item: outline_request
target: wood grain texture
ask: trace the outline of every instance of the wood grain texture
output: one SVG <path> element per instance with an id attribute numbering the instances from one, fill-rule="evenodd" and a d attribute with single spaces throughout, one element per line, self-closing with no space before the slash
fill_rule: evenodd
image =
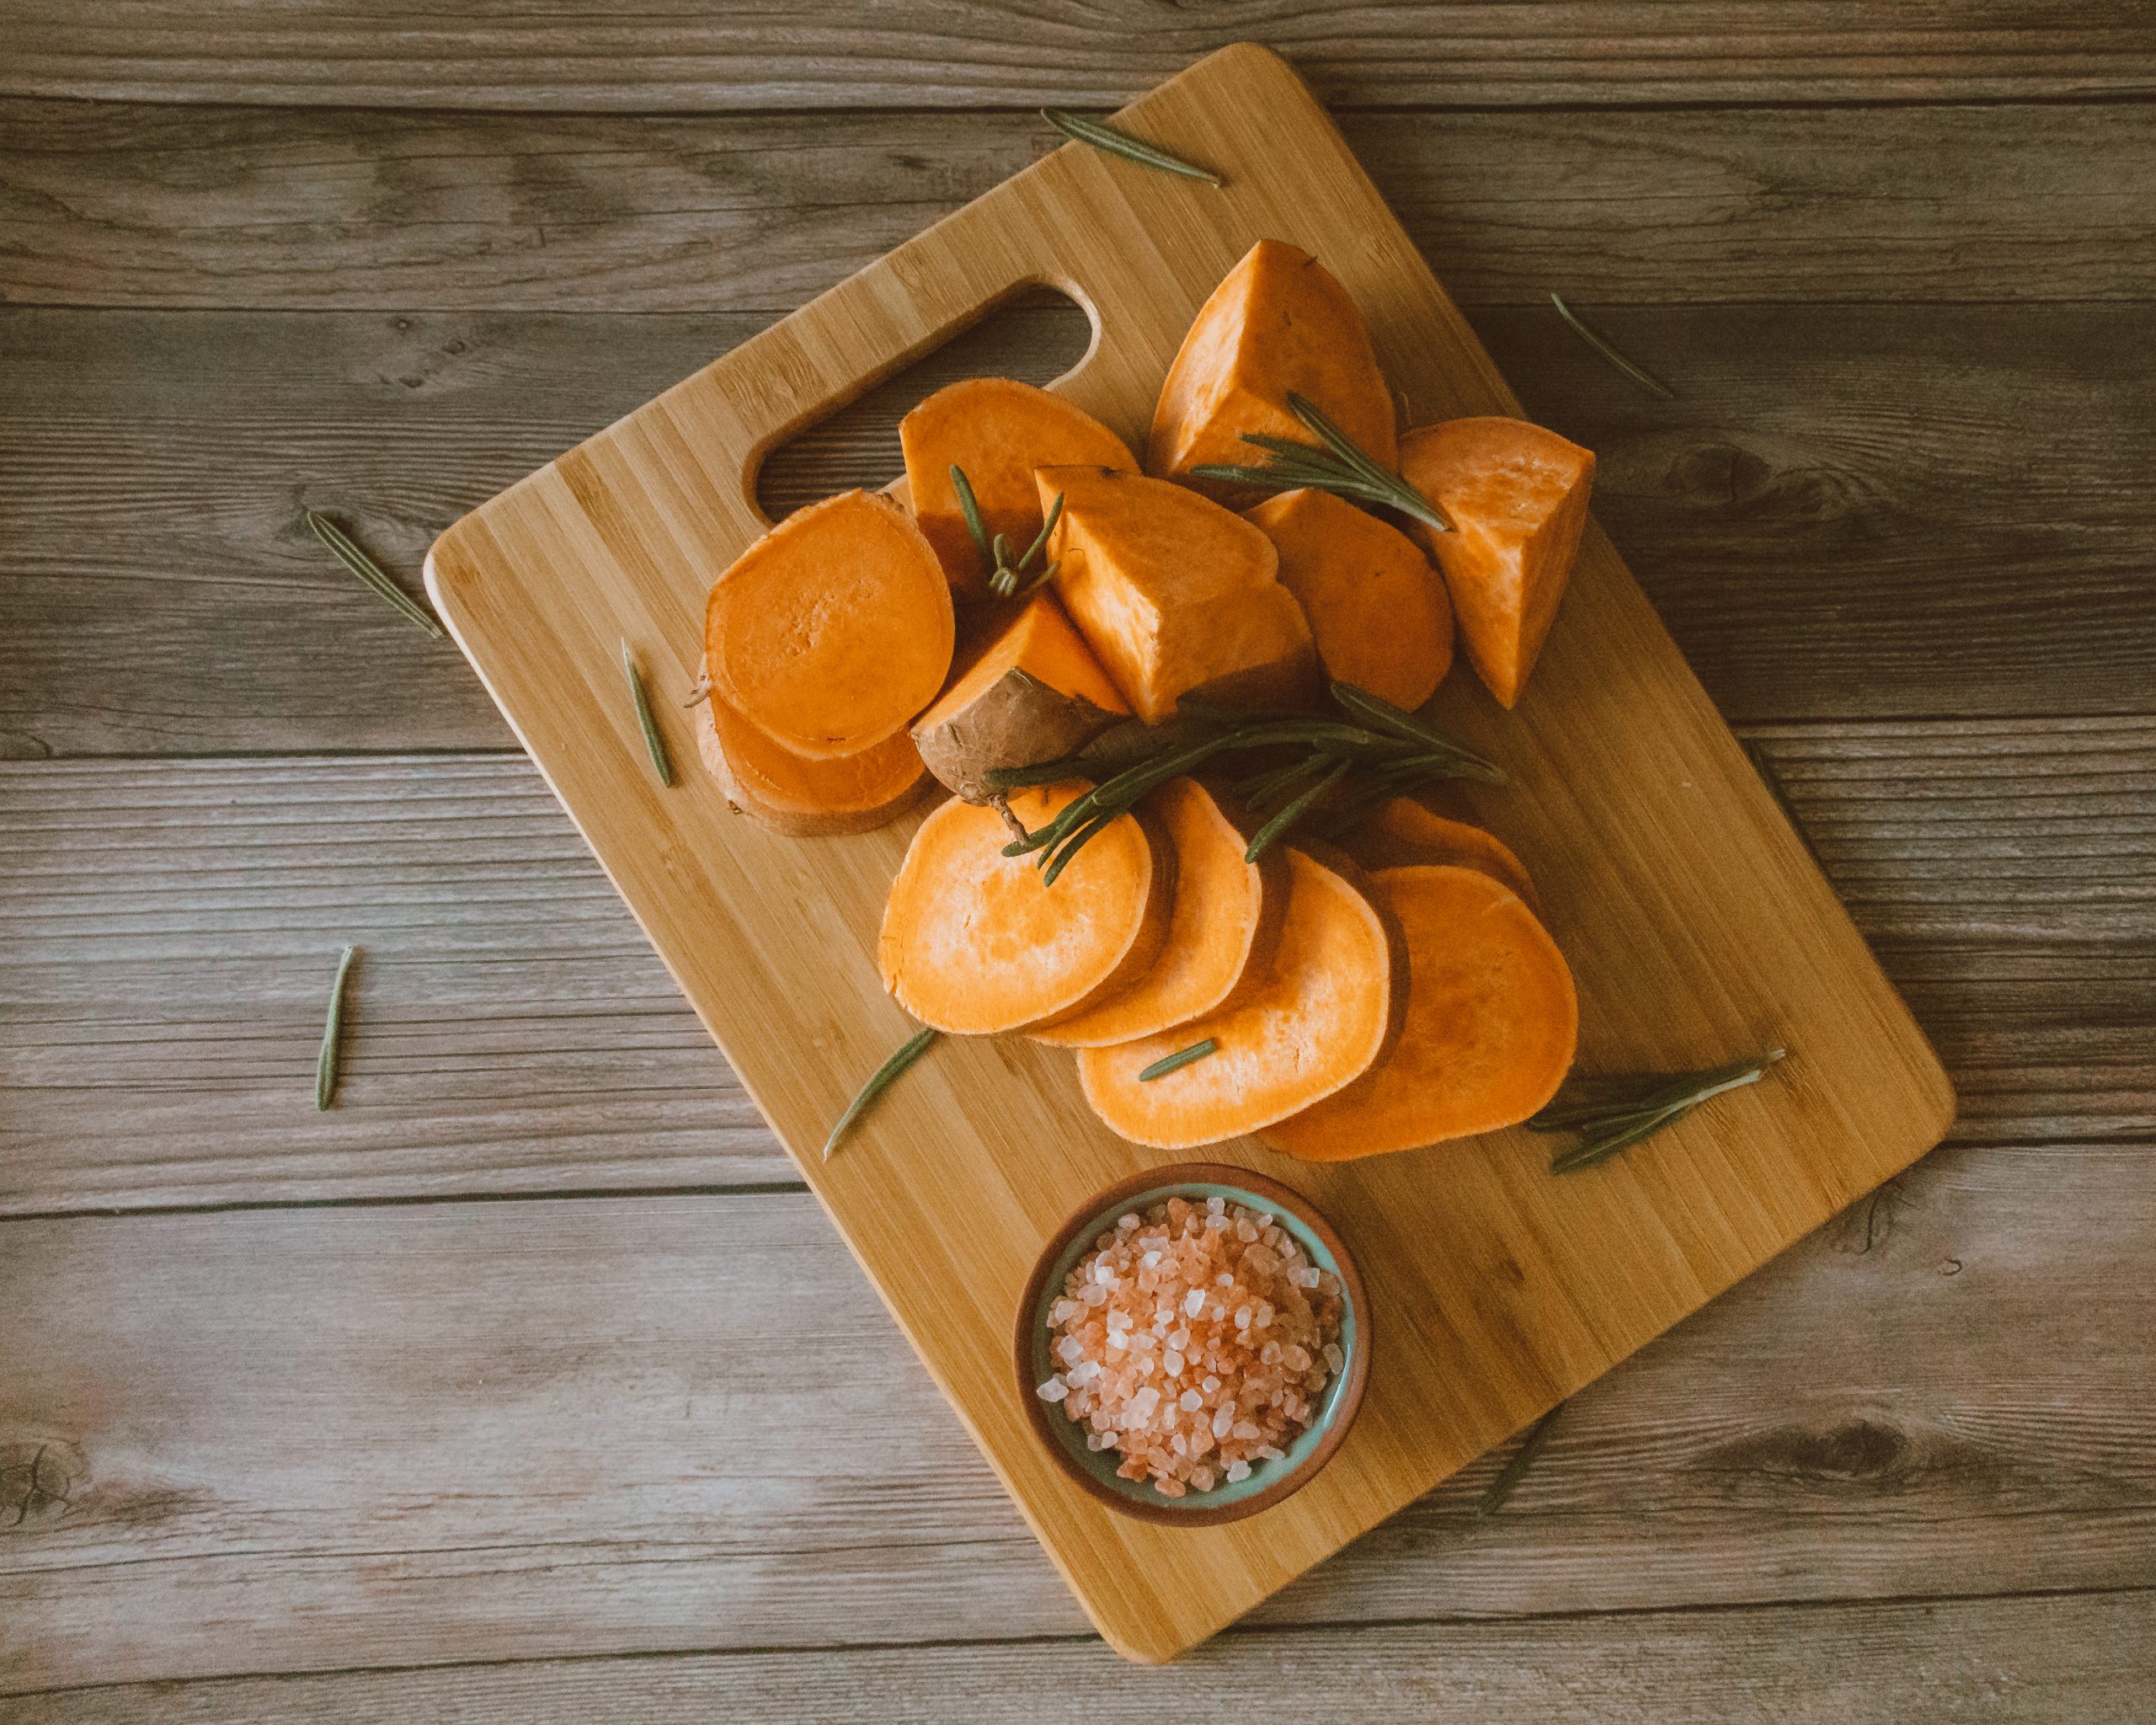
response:
<path id="1" fill-rule="evenodd" d="M 306 505 L 339 511 L 387 565 L 412 577 L 433 534 L 461 511 L 765 325 L 762 318 L 100 313 L 14 310 L 0 315 L 0 755 L 502 747 L 507 729 L 450 650 L 410 629 L 328 562 L 300 523 Z M 2142 710 L 2156 652 L 2156 587 L 2141 578 L 2156 511 L 2144 475 L 2156 461 L 2156 382 L 2116 355 L 2156 350 L 2156 311 L 2148 307 L 1598 310 L 1597 321 L 1684 391 L 1673 404 L 1641 398 L 1541 310 L 1485 309 L 1476 328 L 1533 410 L 1600 452 L 1598 509 L 1719 706 L 1733 719 Z M 775 456 L 765 478 L 775 509 L 895 474 L 903 380 Z M 1011 312 L 923 363 L 922 387 L 976 368 L 1045 380 L 1083 351 L 1085 320 L 1069 306 Z"/>
<path id="2" fill-rule="evenodd" d="M 751 494 L 761 453 L 1027 285 L 1052 285 L 1090 307 L 1098 333 L 1085 362 L 1058 387 L 1118 430 L 1139 424 L 1198 303 L 1258 236 L 1284 237 L 1323 254 L 1363 309 L 1390 379 L 1442 413 L 1517 412 L 1518 404 L 1310 95 L 1278 57 L 1249 47 L 1221 51 L 1125 111 L 1124 122 L 1187 154 L 1200 140 L 1225 190 L 1142 170 L 1075 146 L 1060 150 L 462 520 L 437 540 L 426 568 L 435 605 L 1104 1637 L 1131 1658 L 1171 1658 L 1620 1359 L 1938 1141 L 1954 1113 L 1945 1073 L 1605 537 L 1591 529 L 1529 699 L 1508 716 L 1460 686 L 1439 693 L 1438 720 L 1517 772 L 1518 832 L 1581 989 L 1583 1045 L 1609 1065 L 1679 1067 L 1773 1044 L 1801 1049 L 1789 1079 L 1726 1098 L 1716 1135 L 1682 1121 L 1652 1171 L 1614 1167 L 1578 1183 L 1549 1179 L 1545 1148 L 1518 1133 L 1444 1158 L 1441 1186 L 1420 1154 L 1294 1170 L 1297 1186 L 1348 1240 L 1374 1294 L 1370 1391 L 1338 1455 L 1294 1495 L 1257 1519 L 1203 1529 L 1135 1523 L 1081 1493 L 1032 1433 L 1007 1362 L 1010 1312 L 1040 1245 L 1089 1194 L 1165 1158 L 1115 1140 L 1085 1108 L 1070 1070 L 1046 1050 L 945 1043 L 839 1158 L 817 1156 L 835 1107 L 904 1033 L 868 954 L 905 828 L 810 846 L 747 831 L 702 782 L 663 794 L 625 767 L 616 644 L 682 684 L 700 656 L 707 585 L 766 525 Z M 1218 1160 L 1268 1154 L 1235 1142 Z"/>
<path id="3" fill-rule="evenodd" d="M 0 1212 L 786 1183 L 798 1178 L 531 768 L 520 758 L 422 756 L 385 759 L 13 764 L 0 777 Z M 2140 865 L 2156 841 L 2156 721 L 1881 722 L 1774 729 L 1751 734 L 1837 889 L 1945 1060 L 1962 1101 L 1956 1142 L 2156 1138 L 2156 885 Z M 330 964 L 346 939 L 362 943 L 339 1108 L 312 1111 L 312 1071 Z"/>
<path id="4" fill-rule="evenodd" d="M 793 307 L 1043 154 L 1060 140 L 1033 113 L 638 116 L 176 107 L 0 99 L 0 302 L 282 310 L 785 311 Z M 1606 303 L 2146 300 L 2156 251 L 2142 192 L 2156 174 L 2156 135 L 2137 105 L 1374 113 L 1345 117 L 1344 131 L 1388 201 L 1462 305 L 1545 304 L 1549 291 Z"/>
<path id="5" fill-rule="evenodd" d="M 374 1207 L 8 1223 L 0 1279 L 13 1340 L 1 1399 L 0 1688 L 269 1671 L 691 1649 L 799 1648 L 1083 1635 L 1083 1619 L 812 1201 L 799 1194 Z M 1476 1513 L 1501 1457 L 1487 1458 L 1278 1596 L 1257 1620 L 1267 1628 L 1520 1617 L 1539 1635 L 1556 1613 L 1682 1608 L 2147 1585 L 2156 1525 L 2156 1455 L 2141 1407 L 2156 1359 L 2156 1291 L 2146 1276 L 2156 1164 L 2142 1147 L 1942 1151 L 1578 1396 L 1500 1514 Z M 1217 1679 L 1277 1658 L 1241 1636 L 1218 1644 Z M 1322 1681 L 1282 1674 L 1290 1695 L 1319 1703 Z"/>
<path id="6" fill-rule="evenodd" d="M 1008 0 L 960 0 L 931 9 L 886 3 L 846 7 L 816 0 L 780 14 L 654 0 L 627 13 L 566 0 L 535 15 L 485 0 L 387 16 L 351 0 L 121 0 L 89 10 L 61 0 L 10 0 L 10 51 L 0 91 L 121 99 L 626 110 L 1119 104 L 1219 46 L 1255 40 L 1294 58 L 1326 100 L 1337 104 L 1511 104 L 2141 94 L 2156 68 L 2156 34 L 2143 15 L 2081 3 L 2032 12 L 2008 0 L 1682 0 L 1677 4 L 1561 0 L 1523 8 L 1486 0 L 1369 0 L 1352 8 L 1289 8 L 1241 0 L 1193 9 L 1161 0 L 1116 0 L 1081 10 L 1046 10 Z"/>

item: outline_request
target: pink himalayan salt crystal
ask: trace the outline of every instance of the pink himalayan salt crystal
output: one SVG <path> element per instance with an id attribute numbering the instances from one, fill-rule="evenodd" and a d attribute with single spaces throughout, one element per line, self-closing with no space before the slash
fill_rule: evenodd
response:
<path id="1" fill-rule="evenodd" d="M 1340 1284 L 1308 1262 L 1299 1242 L 1272 1218 L 1214 1197 L 1200 1207 L 1177 1198 L 1123 1217 L 1072 1270 L 1049 1313 L 1052 1355 L 1065 1369 L 1039 1388 L 1043 1400 L 1062 1402 L 1066 1417 L 1086 1427 L 1088 1448 L 1118 1452 L 1123 1477 L 1148 1481 L 1166 1498 L 1248 1478 L 1256 1463 L 1278 1458 L 1307 1426 L 1328 1383 L 1344 1369 Z M 1189 1385 L 1186 1368 L 1203 1368 L 1200 1381 Z"/>

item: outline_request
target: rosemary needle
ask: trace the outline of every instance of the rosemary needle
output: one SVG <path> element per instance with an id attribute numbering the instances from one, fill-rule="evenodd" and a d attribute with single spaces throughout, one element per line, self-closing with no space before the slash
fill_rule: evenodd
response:
<path id="1" fill-rule="evenodd" d="M 1042 109 L 1042 116 L 1067 137 L 1113 155 L 1163 171 L 1206 182 L 1216 188 L 1225 188 L 1228 182 L 1223 176 L 1187 161 L 1117 128 L 1059 109 Z"/>
<path id="2" fill-rule="evenodd" d="M 332 1107 L 339 1076 L 342 1021 L 348 976 L 357 951 L 356 946 L 349 943 L 343 948 L 334 977 L 318 1059 L 316 1101 L 318 1112 Z"/>
<path id="3" fill-rule="evenodd" d="M 373 558 L 326 517 L 311 510 L 304 512 L 306 523 L 317 537 L 346 569 L 408 620 L 439 638 L 446 638 L 446 631 L 432 612 L 413 598 L 387 574 Z"/>
<path id="4" fill-rule="evenodd" d="M 660 785 L 670 788 L 675 782 L 670 761 L 651 709 L 644 681 L 638 669 L 625 637 L 621 643 L 622 660 L 634 702 L 637 717 Z"/>
<path id="5" fill-rule="evenodd" d="M 1153 1081 L 1216 1052 L 1218 1046 L 1216 1039 L 1206 1039 L 1168 1055 L 1143 1069 L 1137 1076 L 1139 1081 Z"/>
<path id="6" fill-rule="evenodd" d="M 1552 291 L 1549 297 L 1562 319 L 1604 360 L 1653 397 L 1667 400 L 1678 399 L 1674 392 L 1624 355 L 1578 318 L 1558 294 Z"/>
<path id="7" fill-rule="evenodd" d="M 871 1076 L 832 1128 L 824 1147 L 823 1158 L 828 1161 L 847 1131 L 894 1081 L 913 1065 L 938 1038 L 941 1033 L 933 1028 L 923 1028 L 897 1049 Z"/>
<path id="8" fill-rule="evenodd" d="M 1577 1135 L 1574 1145 L 1551 1159 L 1551 1172 L 1572 1172 L 1598 1165 L 1682 1119 L 1713 1097 L 1759 1081 L 1786 1052 L 1776 1049 L 1721 1067 L 1691 1073 L 1643 1075 L 1622 1080 L 1587 1081 L 1573 1087 L 1581 1099 L 1570 1101 L 1561 1095 L 1525 1123 L 1529 1130 L 1550 1133 L 1571 1131 Z"/>
<path id="9" fill-rule="evenodd" d="M 1549 1431 L 1565 1405 L 1561 1401 L 1535 1421 L 1528 1429 L 1525 1436 L 1492 1481 L 1476 1506 L 1476 1515 L 1486 1518 L 1496 1514 L 1509 1499 L 1546 1440 Z"/>

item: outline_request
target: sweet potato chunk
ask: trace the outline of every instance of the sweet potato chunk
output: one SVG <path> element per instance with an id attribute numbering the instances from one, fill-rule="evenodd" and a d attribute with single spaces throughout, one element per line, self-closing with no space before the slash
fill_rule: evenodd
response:
<path id="1" fill-rule="evenodd" d="M 857 755 L 815 761 L 792 754 L 757 729 L 714 696 L 704 703 L 698 739 L 701 756 L 734 809 L 761 825 L 789 836 L 829 836 L 866 831 L 887 824 L 919 800 L 932 784 L 919 754 L 905 734 L 896 734 Z"/>
<path id="2" fill-rule="evenodd" d="M 1051 391 L 1010 379 L 983 377 L 952 383 L 926 398 L 900 421 L 899 434 L 915 518 L 937 553 L 953 590 L 961 597 L 986 597 L 990 574 L 963 516 L 950 467 L 962 467 L 974 491 L 985 531 L 1009 537 L 1016 558 L 1038 537 L 1044 516 L 1032 476 L 1042 466 L 1088 465 L 1136 472 L 1139 464 L 1123 440 L 1083 411 Z"/>
<path id="3" fill-rule="evenodd" d="M 1130 710 L 1052 595 L 1043 591 L 1030 598 L 1008 627 L 988 638 L 982 651 L 912 727 L 913 740 L 937 779 L 968 802 L 986 802 L 993 793 L 985 777 L 993 768 L 1028 766 L 1070 755 Z"/>
<path id="4" fill-rule="evenodd" d="M 1089 1009 L 1141 977 L 1156 959 L 1169 925 L 1174 895 L 1174 850 L 1147 818 L 1124 814 L 1091 839 L 1050 885 L 1033 858 L 1001 854 L 1011 836 L 996 811 L 953 800 L 931 813 L 916 834 L 889 893 L 878 944 L 879 969 L 885 985 L 902 1007 L 923 1023 L 953 1033 L 986 1034 L 1047 1025 Z M 1015 794 L 1011 810 L 1030 830 L 1043 825 L 1090 786 L 1077 782 Z"/>
<path id="5" fill-rule="evenodd" d="M 954 617 L 948 588 L 933 550 L 905 512 L 889 499 L 857 490 L 830 498 L 788 518 L 751 546 L 712 585 L 706 615 L 706 664 L 718 698 L 785 748 L 813 760 L 857 756 L 900 730 L 937 696 L 948 671 L 954 643 Z"/>
<path id="6" fill-rule="evenodd" d="M 1466 655 L 1492 695 L 1508 709 L 1514 705 L 1547 637 L 1570 576 L 1586 523 L 1594 466 L 1593 453 L 1540 426 L 1505 417 L 1481 417 L 1452 420 L 1411 430 L 1401 441 L 1401 475 L 1448 515 L 1458 531 L 1438 533 L 1418 524 L 1413 531 L 1444 573 Z"/>
<path id="7" fill-rule="evenodd" d="M 1324 862 L 1299 846 L 1288 850 L 1290 894 L 1274 961 L 1260 982 L 1219 1010 L 1163 1032 L 1110 1047 L 1081 1049 L 1076 1059 L 1087 1103 L 1110 1128 L 1134 1143 L 1182 1150 L 1233 1138 L 1273 1124 L 1348 1085 L 1383 1059 L 1399 1033 L 1405 1008 L 1406 954 L 1397 930 L 1351 863 Z M 1138 1076 L 1152 1064 L 1208 1038 L 1218 1044 L 1215 1052 L 1150 1081 Z"/>
<path id="8" fill-rule="evenodd" d="M 1335 494 L 1305 488 L 1279 494 L 1244 512 L 1273 542 L 1279 558 L 1279 580 L 1294 595 L 1306 616 L 1327 678 L 1355 685 L 1411 713 L 1428 700 L 1452 663 L 1454 621 L 1444 584 L 1418 546 L 1401 531 Z"/>
<path id="9" fill-rule="evenodd" d="M 1042 1042 L 1072 1047 L 1102 1046 L 1166 1030 L 1220 1007 L 1246 980 L 1262 978 L 1269 968 L 1289 895 L 1289 867 L 1283 850 L 1271 848 L 1254 865 L 1243 860 L 1251 834 L 1210 789 L 1192 778 L 1178 777 L 1155 788 L 1145 803 L 1175 848 L 1177 889 L 1165 944 L 1151 969 L 1129 988 L 1085 1013 L 1033 1034 Z"/>
<path id="10" fill-rule="evenodd" d="M 1247 464 L 1264 458 L 1242 439 L 1248 432 L 1314 441 L 1286 401 L 1291 391 L 1313 402 L 1381 465 L 1391 469 L 1398 460 L 1394 405 L 1361 313 L 1342 284 L 1313 257 L 1280 240 L 1260 240 L 1225 278 L 1200 310 L 1173 362 L 1155 408 L 1145 466 L 1155 477 L 1173 478 L 1205 463 Z M 1251 500 L 1211 482 L 1194 482 L 1232 503 Z"/>
<path id="11" fill-rule="evenodd" d="M 1383 869 L 1417 864 L 1438 864 L 1476 868 L 1518 894 L 1534 910 L 1539 905 L 1531 877 L 1515 853 L 1495 836 L 1479 826 L 1435 813 L 1415 798 L 1403 796 L 1387 798 L 1364 814 L 1341 841 L 1343 847 L 1366 869 Z"/>
<path id="12" fill-rule="evenodd" d="M 1517 1124 L 1553 1097 L 1572 1062 L 1578 1008 L 1570 970 L 1546 932 L 1519 897 L 1481 871 L 1440 865 L 1379 870 L 1369 879 L 1405 932 L 1410 974 L 1406 1027 L 1387 1058 L 1353 1084 L 1263 1133 L 1272 1146 L 1307 1161 L 1334 1161 L 1404 1150 Z"/>
<path id="13" fill-rule="evenodd" d="M 1060 563 L 1054 586 L 1072 619 L 1132 709 L 1149 724 L 1171 717 L 1182 696 L 1196 692 L 1214 699 L 1283 702 L 1307 699 L 1315 690 L 1315 658 L 1310 628 L 1294 597 L 1277 580 L 1278 555 L 1262 531 L 1194 492 L 1166 482 L 1102 468 L 1065 467 L 1039 469 L 1035 482 L 1044 501 L 1060 493 L 1065 503 L 1049 552 Z"/>

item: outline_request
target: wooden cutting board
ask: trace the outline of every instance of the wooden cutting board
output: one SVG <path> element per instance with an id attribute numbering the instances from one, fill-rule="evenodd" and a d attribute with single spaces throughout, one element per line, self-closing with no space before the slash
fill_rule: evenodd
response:
<path id="1" fill-rule="evenodd" d="M 1519 709 L 1502 714 L 1461 668 L 1438 696 L 1438 721 L 1508 766 L 1515 782 L 1486 811 L 1529 866 L 1580 986 L 1582 1071 L 1702 1067 L 1776 1044 L 1791 1051 L 1779 1071 L 1611 1165 L 1564 1178 L 1546 1172 L 1553 1141 L 1521 1133 L 1342 1166 L 1304 1166 L 1242 1140 L 1221 1153 L 1305 1192 L 1356 1252 L 1373 1295 L 1374 1352 L 1366 1405 L 1337 1458 L 1299 1494 L 1246 1521 L 1200 1530 L 1124 1519 L 1071 1485 L 1036 1445 L 1008 1365 L 1013 1312 L 1038 1249 L 1074 1205 L 1134 1169 L 1177 1159 L 1118 1140 L 1083 1107 L 1069 1055 L 1012 1039 L 939 1044 L 826 1165 L 819 1146 L 853 1091 L 911 1028 L 879 988 L 873 953 L 883 901 L 914 822 L 858 838 L 789 841 L 736 818 L 697 766 L 691 718 L 678 704 L 696 678 L 707 585 L 767 526 L 754 499 L 762 454 L 1019 291 L 1044 284 L 1070 295 L 1094 320 L 1091 350 L 1058 387 L 1139 446 L 1157 387 L 1199 303 L 1253 241 L 1275 236 L 1316 254 L 1361 304 L 1412 422 L 1519 409 L 1512 393 L 1313 98 L 1279 58 L 1245 45 L 1219 51 L 1123 111 L 1129 128 L 1230 176 L 1225 192 L 1071 146 L 1054 153 L 456 523 L 434 547 L 427 584 L 457 640 L 1104 1637 L 1134 1659 L 1172 1658 L 1540 1415 L 1932 1146 L 1951 1120 L 1953 1097 L 1936 1058 L 1608 541 L 1593 527 L 1553 636 Z M 648 671 L 680 782 L 664 791 L 651 773 L 619 662 L 625 637 Z M 787 1465 L 814 1466 L 813 1432 Z"/>

